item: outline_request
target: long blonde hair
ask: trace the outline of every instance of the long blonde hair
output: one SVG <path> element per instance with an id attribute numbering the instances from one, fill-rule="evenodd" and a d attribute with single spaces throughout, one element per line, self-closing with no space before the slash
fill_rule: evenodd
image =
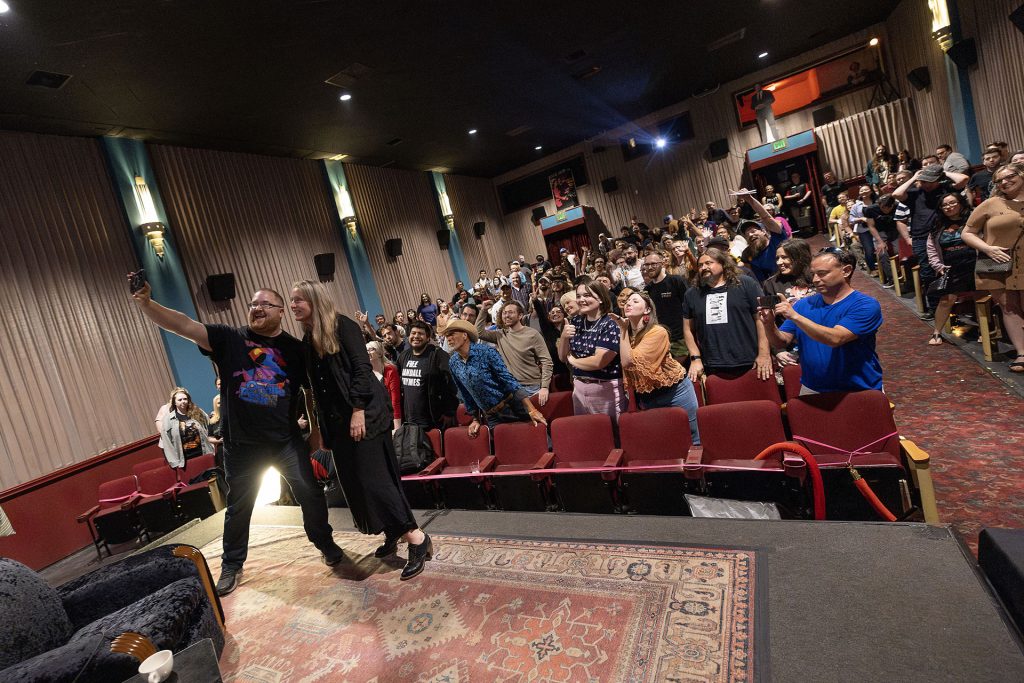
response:
<path id="1" fill-rule="evenodd" d="M 204 411 L 195 404 L 190 394 L 185 388 L 180 387 L 176 387 L 171 391 L 168 407 L 171 412 L 176 411 L 175 400 L 176 395 L 180 393 L 184 394 L 189 399 L 189 409 L 187 415 L 188 418 L 204 424 L 208 424 L 208 418 Z"/>
<path id="2" fill-rule="evenodd" d="M 309 303 L 312 311 L 312 318 L 308 325 L 313 347 L 317 354 L 321 357 L 338 353 L 340 349 L 336 328 L 338 314 L 325 286 L 321 283 L 308 280 L 303 280 L 292 285 L 292 289 L 298 292 L 301 297 Z"/>

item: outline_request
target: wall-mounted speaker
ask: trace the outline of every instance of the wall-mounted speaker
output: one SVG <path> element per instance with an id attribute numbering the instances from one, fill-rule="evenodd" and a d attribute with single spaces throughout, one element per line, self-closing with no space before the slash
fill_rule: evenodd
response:
<path id="1" fill-rule="evenodd" d="M 486 229 L 486 225 L 484 221 L 480 221 L 473 224 L 473 229 L 475 236 L 479 239 L 483 237 L 485 233 Z"/>
<path id="2" fill-rule="evenodd" d="M 1024 33 L 1024 4 L 1012 12 L 1009 16 L 1010 21 L 1015 25 L 1018 30 Z"/>
<path id="3" fill-rule="evenodd" d="M 206 276 L 206 284 L 209 296 L 212 301 L 227 301 L 232 300 L 236 297 L 235 277 L 233 273 L 224 273 Z"/>
<path id="4" fill-rule="evenodd" d="M 722 138 L 711 142 L 708 147 L 708 156 L 710 160 L 718 160 L 727 157 L 729 154 L 729 146 L 728 139 Z"/>
<path id="5" fill-rule="evenodd" d="M 613 176 L 613 177 L 606 178 L 601 181 L 601 186 L 604 193 L 612 193 L 618 190 L 618 185 L 617 178 Z"/>
<path id="6" fill-rule="evenodd" d="M 321 282 L 332 281 L 335 271 L 335 255 L 332 251 L 331 253 L 323 253 L 314 255 L 314 263 L 318 278 Z"/>
<path id="7" fill-rule="evenodd" d="M 540 207 L 535 207 L 532 211 L 531 218 L 534 224 L 539 224 L 540 219 L 544 218 L 546 215 L 546 209 L 542 206 L 538 206 Z"/>
<path id="8" fill-rule="evenodd" d="M 837 117 L 835 109 L 833 105 L 829 105 L 815 110 L 812 113 L 813 126 L 818 127 L 835 121 Z"/>
<path id="9" fill-rule="evenodd" d="M 921 66 L 910 71 L 907 75 L 907 80 L 916 90 L 920 91 L 929 87 L 931 83 L 929 70 L 927 66 Z"/>
<path id="10" fill-rule="evenodd" d="M 385 241 L 385 251 L 388 257 L 394 259 L 402 255 L 402 242 L 401 238 L 393 238 Z"/>
<path id="11" fill-rule="evenodd" d="M 977 49 L 975 40 L 972 37 L 955 43 L 947 50 L 946 54 L 959 68 L 964 69 L 974 66 L 977 62 Z"/>
<path id="12" fill-rule="evenodd" d="M 436 234 L 438 245 L 440 249 L 448 249 L 449 247 L 451 235 L 450 231 L 447 229 L 441 229 L 437 230 Z"/>

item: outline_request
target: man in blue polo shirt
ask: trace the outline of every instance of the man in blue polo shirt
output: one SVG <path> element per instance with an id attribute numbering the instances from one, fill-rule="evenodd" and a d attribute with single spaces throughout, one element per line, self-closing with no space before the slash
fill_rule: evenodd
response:
<path id="1" fill-rule="evenodd" d="M 759 313 L 770 344 L 776 348 L 785 348 L 795 340 L 800 357 L 802 394 L 873 389 L 882 390 L 882 369 L 875 349 L 876 333 L 883 321 L 879 303 L 874 299 L 853 289 L 849 282 L 856 267 L 856 258 L 846 250 L 830 246 L 817 254 L 811 261 L 812 282 L 819 293 L 791 303 L 781 299 L 772 309 L 761 309 Z M 779 328 L 775 323 L 776 314 L 785 320 Z"/>

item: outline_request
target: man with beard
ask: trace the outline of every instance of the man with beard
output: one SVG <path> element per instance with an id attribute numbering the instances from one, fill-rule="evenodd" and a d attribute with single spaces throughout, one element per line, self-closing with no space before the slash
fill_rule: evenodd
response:
<path id="1" fill-rule="evenodd" d="M 426 322 L 414 321 L 410 326 L 408 336 L 408 347 L 399 355 L 397 363 L 401 380 L 403 422 L 416 425 L 426 430 L 442 426 L 446 418 L 454 418 L 458 403 L 455 387 L 449 368 L 449 354 L 431 343 L 432 330 Z"/>
<path id="2" fill-rule="evenodd" d="M 882 390 L 882 370 L 875 348 L 876 334 L 883 322 L 880 304 L 873 298 L 853 289 L 849 282 L 856 267 L 856 259 L 848 251 L 831 246 L 821 251 L 811 262 L 812 284 L 818 293 L 791 303 L 781 297 L 773 309 L 760 309 L 760 318 L 772 347 L 785 348 L 795 340 L 800 350 L 801 382 L 801 395 L 837 391 Z M 775 319 L 777 315 L 785 319 L 780 327 L 776 327 Z"/>
<path id="3" fill-rule="evenodd" d="M 523 324 L 524 305 L 517 300 L 513 299 L 506 302 L 499 311 L 500 322 L 498 330 L 487 330 L 482 320 L 476 322 L 479 340 L 495 344 L 510 373 L 530 396 L 537 394 L 539 405 L 544 406 L 548 399 L 553 363 L 543 336 L 536 330 Z"/>
<path id="4" fill-rule="evenodd" d="M 832 171 L 827 171 L 823 174 L 824 182 L 821 186 L 821 202 L 825 209 L 826 216 L 828 216 L 834 208 L 840 204 L 839 197 L 841 193 L 845 192 L 845 188 L 837 179 Z"/>
<path id="5" fill-rule="evenodd" d="M 304 529 L 327 565 L 332 566 L 344 560 L 344 553 L 333 540 L 323 488 L 316 483 L 309 456 L 310 448 L 299 430 L 300 389 L 310 396 L 303 343 L 280 328 L 285 302 L 278 292 L 266 288 L 255 291 L 249 305 L 248 326 L 235 328 L 219 324 L 202 324 L 177 311 L 169 309 L 152 300 L 149 284 L 132 295 L 143 314 L 161 328 L 194 342 L 205 355 L 210 355 L 219 368 L 224 466 L 228 488 L 226 513 L 224 521 L 222 569 L 216 588 L 219 595 L 227 595 L 237 587 L 247 555 L 250 520 L 264 472 L 272 465 L 286 479 L 302 511 Z M 312 434 L 311 442 L 319 442 L 319 433 Z"/>
<path id="6" fill-rule="evenodd" d="M 704 374 L 727 373 L 742 373 L 756 366 L 758 378 L 765 380 L 773 376 L 769 345 L 763 325 L 758 316 L 757 297 L 764 294 L 756 281 L 740 273 L 734 260 L 728 252 L 711 246 L 698 260 L 699 286 L 690 288 L 685 294 L 683 311 L 685 339 L 690 358 L 689 378 L 696 384 Z"/>
<path id="7" fill-rule="evenodd" d="M 755 211 L 762 221 L 743 221 L 740 225 L 740 232 L 747 242 L 747 246 L 742 255 L 742 260 L 748 265 L 758 281 L 763 282 L 777 270 L 775 256 L 778 246 L 789 237 L 784 231 L 781 225 L 752 194 L 741 194 L 743 201 Z M 746 189 L 742 188 L 736 192 L 745 193 Z"/>
<path id="8" fill-rule="evenodd" d="M 386 353 L 391 361 L 395 362 L 400 354 L 406 350 L 408 346 L 399 333 L 396 326 L 391 323 L 385 323 L 379 331 L 379 333 L 384 344 Z"/>
<path id="9" fill-rule="evenodd" d="M 638 258 L 638 252 L 637 247 L 632 244 L 627 244 L 622 253 L 624 261 L 624 266 L 614 271 L 614 275 L 616 283 L 632 289 L 643 289 L 644 280 L 640 264 Z"/>
<path id="10" fill-rule="evenodd" d="M 654 305 L 658 322 L 668 329 L 670 340 L 670 352 L 673 357 L 679 358 L 687 355 L 684 332 L 684 323 L 682 314 L 684 297 L 688 288 L 685 279 L 678 275 L 671 275 L 666 272 L 664 258 L 656 252 L 644 257 L 643 269 L 646 285 L 646 290 Z"/>

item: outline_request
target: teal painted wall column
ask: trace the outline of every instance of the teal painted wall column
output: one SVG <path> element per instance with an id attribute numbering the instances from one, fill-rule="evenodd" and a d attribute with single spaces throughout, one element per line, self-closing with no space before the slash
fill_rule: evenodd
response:
<path id="1" fill-rule="evenodd" d="M 955 144 L 956 150 L 965 156 L 972 164 L 981 162 L 983 148 L 981 144 L 968 69 L 958 67 L 947 54 L 944 63 L 949 92 L 951 111 L 956 139 Z M 962 32 L 956 0 L 946 0 L 949 13 L 951 38 L 954 43 L 962 40 Z"/>
<path id="2" fill-rule="evenodd" d="M 104 137 L 102 141 L 112 179 L 129 227 L 130 241 L 151 285 L 153 299 L 169 308 L 180 311 L 194 319 L 198 319 L 172 229 L 169 224 L 146 148 L 142 141 L 124 138 Z M 171 371 L 178 386 L 186 388 L 195 396 L 208 396 L 214 387 L 215 374 L 210 360 L 201 354 L 195 344 L 171 333 L 161 330 L 162 337 Z M 160 258 L 139 225 L 156 222 L 164 224 L 164 254 Z"/>
<path id="3" fill-rule="evenodd" d="M 472 285 L 457 233 L 454 228 L 454 221 L 443 175 L 433 170 L 431 174 L 438 203 L 438 209 L 442 228 L 449 231 L 449 241 L 448 252 L 452 267 L 457 280 L 461 280 L 468 289 Z"/>
<path id="4" fill-rule="evenodd" d="M 337 210 L 336 216 L 341 233 L 347 259 L 361 309 L 368 312 L 371 321 L 377 313 L 383 313 L 389 320 L 391 316 L 384 312 L 363 240 L 361 236 L 349 185 L 341 161 L 323 160 L 324 176 Z"/>

